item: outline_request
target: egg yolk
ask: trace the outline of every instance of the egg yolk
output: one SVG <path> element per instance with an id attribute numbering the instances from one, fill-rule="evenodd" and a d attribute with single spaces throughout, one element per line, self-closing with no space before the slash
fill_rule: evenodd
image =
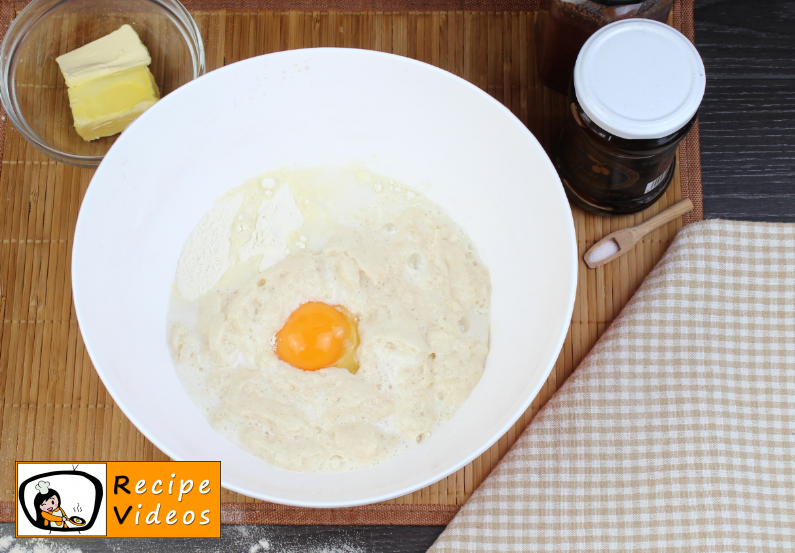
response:
<path id="1" fill-rule="evenodd" d="M 356 323 L 352 315 L 342 306 L 333 306 L 320 302 L 308 302 L 300 306 L 292 313 L 283 327 L 276 333 L 274 350 L 280 359 L 299 369 L 310 371 L 332 366 L 344 368 L 355 374 L 359 367 L 354 354 L 359 343 Z"/>

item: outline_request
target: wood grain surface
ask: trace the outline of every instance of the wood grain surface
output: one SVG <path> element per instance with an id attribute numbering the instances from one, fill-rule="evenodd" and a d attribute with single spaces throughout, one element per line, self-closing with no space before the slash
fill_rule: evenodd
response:
<path id="1" fill-rule="evenodd" d="M 750 220 L 795 221 L 792 179 L 795 169 L 792 133 L 795 119 L 795 3 L 784 0 L 770 0 L 762 5 L 741 0 L 698 0 L 696 14 L 696 40 L 708 71 L 707 94 L 701 111 L 702 131 L 702 158 L 706 215 Z M 255 527 L 225 527 L 222 539 L 211 543 L 195 540 L 95 540 L 78 545 L 84 551 L 247 551 L 239 535 L 264 536 L 283 550 L 316 551 L 348 544 L 353 552 L 425 552 L 443 528 L 439 527 L 285 527 L 259 526 Z M 13 525 L 0 525 L 0 535 L 13 534 Z"/>
<path id="2" fill-rule="evenodd" d="M 700 112 L 702 145 L 702 159 L 705 217 L 778 222 L 795 222 L 795 3 L 790 0 L 769 0 L 760 3 L 737 0 L 697 0 L 695 12 L 697 46 L 704 60 L 707 73 L 707 92 Z"/>

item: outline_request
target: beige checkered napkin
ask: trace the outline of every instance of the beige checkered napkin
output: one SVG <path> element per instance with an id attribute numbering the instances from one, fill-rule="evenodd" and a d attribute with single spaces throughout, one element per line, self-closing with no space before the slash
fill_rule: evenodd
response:
<path id="1" fill-rule="evenodd" d="M 687 226 L 603 338 L 448 527 L 431 550 L 436 553 L 467 551 L 671 551 L 694 552 L 795 551 L 795 225 L 708 221 Z"/>

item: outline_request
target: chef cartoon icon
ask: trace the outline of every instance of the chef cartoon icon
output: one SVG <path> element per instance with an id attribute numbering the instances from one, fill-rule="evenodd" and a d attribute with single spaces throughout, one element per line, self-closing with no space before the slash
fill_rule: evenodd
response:
<path id="1" fill-rule="evenodd" d="M 61 498 L 57 491 L 49 487 L 50 483 L 48 481 L 40 480 L 35 487 L 38 492 L 34 500 L 37 516 L 36 522 L 41 526 L 48 527 L 63 527 L 68 519 L 61 505 Z"/>
<path id="2" fill-rule="evenodd" d="M 101 463 L 86 464 L 87 470 L 78 470 L 79 463 L 51 463 L 17 462 L 17 507 L 16 526 L 19 537 L 33 537 L 56 534 L 62 536 L 105 535 L 106 529 L 104 503 L 105 499 L 103 481 L 106 477 L 106 465 Z"/>
<path id="3" fill-rule="evenodd" d="M 75 526 L 81 526 L 85 524 L 85 521 L 79 517 L 68 517 L 65 512 L 61 504 L 61 499 L 59 494 L 55 489 L 51 488 L 48 481 L 40 480 L 35 487 L 38 492 L 34 499 L 34 503 L 37 517 L 36 522 L 38 527 L 51 529 L 56 528 L 67 528 L 67 523 Z"/>

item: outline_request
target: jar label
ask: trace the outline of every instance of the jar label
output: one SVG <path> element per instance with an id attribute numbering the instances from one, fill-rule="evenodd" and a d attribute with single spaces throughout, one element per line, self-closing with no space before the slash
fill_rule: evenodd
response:
<path id="1" fill-rule="evenodd" d="M 665 171 L 658 177 L 654 180 L 648 183 L 644 192 L 644 194 L 648 194 L 656 188 L 663 182 L 665 181 L 668 176 L 668 171 Z"/>
<path id="2" fill-rule="evenodd" d="M 630 187 L 638 181 L 640 175 L 628 167 L 618 162 L 620 158 L 613 156 L 607 157 L 594 146 L 590 141 L 586 140 L 581 132 L 573 132 L 571 138 L 564 146 L 564 157 L 568 168 L 576 178 L 594 188 L 605 190 L 619 190 Z"/>
<path id="3" fill-rule="evenodd" d="M 610 135 L 592 124 L 584 113 L 579 111 L 576 103 L 570 102 L 571 110 L 554 153 L 554 162 L 569 197 L 575 203 L 595 212 L 620 213 L 634 213 L 659 198 L 672 180 L 675 170 L 675 158 L 678 144 L 691 128 L 695 117 L 688 124 L 673 135 L 656 140 L 640 141 L 627 140 Z"/>

